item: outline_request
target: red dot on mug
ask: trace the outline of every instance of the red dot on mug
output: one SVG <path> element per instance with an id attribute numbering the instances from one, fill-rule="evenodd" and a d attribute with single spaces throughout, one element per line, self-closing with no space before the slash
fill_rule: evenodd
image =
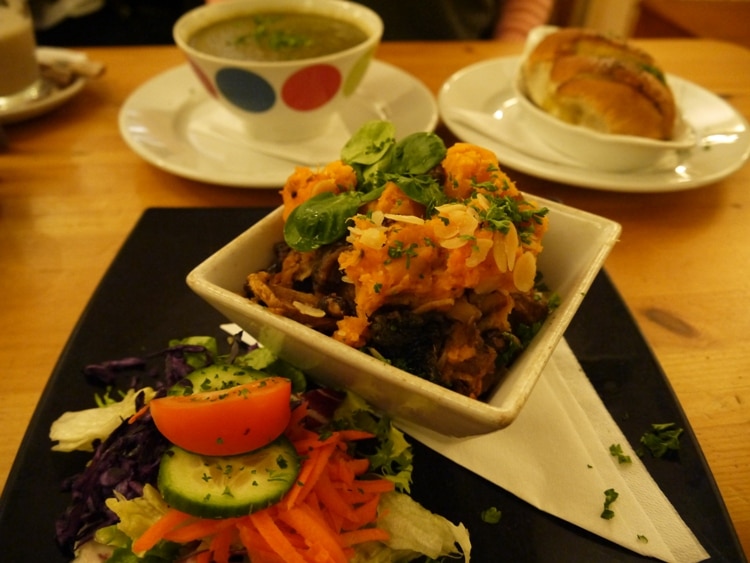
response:
<path id="1" fill-rule="evenodd" d="M 293 109 L 301 111 L 308 111 L 316 109 L 326 104 L 336 95 L 341 85 L 342 79 L 340 72 L 334 66 L 322 64 L 307 67 L 295 73 L 287 79 L 282 88 L 281 96 L 284 103 Z"/>

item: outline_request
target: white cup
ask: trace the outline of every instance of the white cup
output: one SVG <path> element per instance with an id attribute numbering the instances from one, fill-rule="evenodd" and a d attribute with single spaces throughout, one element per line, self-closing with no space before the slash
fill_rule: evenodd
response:
<path id="1" fill-rule="evenodd" d="M 329 123 L 344 103 L 350 101 L 373 56 L 382 36 L 383 22 L 375 12 L 355 2 L 335 0 L 235 0 L 204 5 L 187 12 L 175 24 L 173 34 L 176 43 L 186 56 L 206 91 L 243 124 L 246 132 L 256 139 L 278 142 L 293 142 L 312 138 L 325 132 Z M 217 22 L 259 12 L 303 12 L 332 17 L 354 23 L 366 33 L 366 39 L 358 45 L 328 55 L 294 60 L 268 61 L 229 58 L 205 53 L 192 46 L 190 39 L 198 30 Z"/>
<path id="2" fill-rule="evenodd" d="M 26 0 L 0 0 L 0 109 L 4 109 L 36 99 L 43 95 L 46 89 L 43 81 L 40 77 L 39 66 L 36 57 L 36 46 L 33 22 Z"/>

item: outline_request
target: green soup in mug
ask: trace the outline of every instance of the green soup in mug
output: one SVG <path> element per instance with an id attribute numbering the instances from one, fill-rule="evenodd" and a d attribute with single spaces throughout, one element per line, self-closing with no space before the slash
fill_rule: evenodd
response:
<path id="1" fill-rule="evenodd" d="M 202 52 L 219 57 L 242 60 L 277 61 L 307 59 L 326 55 L 351 48 L 365 41 L 367 37 L 366 33 L 354 23 L 324 15 L 298 12 L 263 12 L 246 15 L 239 15 L 213 23 L 195 32 L 189 39 L 190 46 Z"/>

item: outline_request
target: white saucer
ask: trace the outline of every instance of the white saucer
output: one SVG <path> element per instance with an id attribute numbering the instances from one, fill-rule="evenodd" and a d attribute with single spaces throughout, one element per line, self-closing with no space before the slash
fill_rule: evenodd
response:
<path id="1" fill-rule="evenodd" d="M 130 147 L 145 160 L 158 167 L 182 177 L 227 186 L 253 188 L 280 188 L 297 165 L 323 165 L 338 158 L 343 145 L 364 121 L 375 119 L 385 119 L 394 122 L 399 138 L 418 131 L 433 131 L 438 121 L 437 105 L 433 95 L 421 82 L 400 69 L 379 61 L 373 61 L 360 87 L 346 108 L 325 134 L 308 142 L 289 144 L 261 142 L 247 139 L 233 115 L 209 97 L 189 67 L 185 65 L 169 70 L 145 83 L 130 96 L 121 109 L 119 119 L 120 132 Z"/>
<path id="2" fill-rule="evenodd" d="M 79 92 L 83 88 L 86 83 L 87 79 L 83 77 L 77 77 L 72 83 L 64 87 L 60 87 L 51 81 L 48 81 L 50 92 L 42 98 L 30 101 L 20 106 L 4 109 L 0 109 L 0 123 L 5 124 L 15 123 L 30 119 L 46 113 L 62 105 Z M 64 55 L 70 53 L 73 57 L 74 52 L 63 49 L 56 49 Z M 39 47 L 36 52 L 42 52 L 45 48 Z"/>
<path id="3" fill-rule="evenodd" d="M 739 169 L 750 155 L 750 131 L 747 121 L 728 104 L 712 93 L 688 81 L 669 75 L 668 79 L 685 120 L 694 128 L 698 141 L 692 150 L 674 154 L 651 167 L 627 172 L 611 172 L 591 170 L 550 148 L 523 122 L 512 85 L 520 57 L 506 57 L 480 62 L 458 71 L 444 83 L 438 97 L 440 117 L 450 130 L 462 140 L 481 145 L 496 152 L 501 163 L 529 175 L 582 187 L 623 192 L 667 192 L 699 187 L 719 181 Z"/>

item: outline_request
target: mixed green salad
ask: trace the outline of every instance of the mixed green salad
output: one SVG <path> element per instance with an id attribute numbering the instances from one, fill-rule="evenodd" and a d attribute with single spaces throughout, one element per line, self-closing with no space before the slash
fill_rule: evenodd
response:
<path id="1" fill-rule="evenodd" d="M 192 337 L 171 342 L 167 348 L 147 357 L 131 357 L 86 367 L 85 374 L 108 387 L 91 409 L 63 413 L 49 429 L 54 451 L 91 450 L 92 455 L 84 470 L 64 483 L 71 496 L 70 505 L 57 521 L 56 537 L 63 552 L 81 562 L 90 557 L 115 563 L 179 561 L 216 562 L 396 561 L 433 560 L 448 556 L 469 561 L 471 546 L 467 529 L 427 510 L 410 497 L 412 450 L 402 433 L 355 395 L 310 385 L 304 374 L 263 348 L 244 346 L 238 337 L 230 338 L 230 351 L 221 353 L 214 337 Z"/>

